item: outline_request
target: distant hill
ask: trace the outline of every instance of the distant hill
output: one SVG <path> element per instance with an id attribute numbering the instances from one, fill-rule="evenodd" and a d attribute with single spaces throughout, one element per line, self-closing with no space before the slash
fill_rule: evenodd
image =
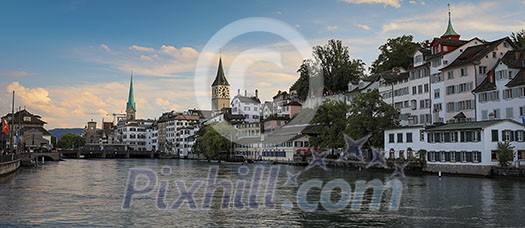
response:
<path id="1" fill-rule="evenodd" d="M 82 128 L 58 128 L 50 130 L 49 131 L 50 133 L 57 138 L 57 140 L 61 138 L 61 136 L 67 133 L 73 133 L 79 135 L 80 135 L 83 133 L 84 129 Z"/>

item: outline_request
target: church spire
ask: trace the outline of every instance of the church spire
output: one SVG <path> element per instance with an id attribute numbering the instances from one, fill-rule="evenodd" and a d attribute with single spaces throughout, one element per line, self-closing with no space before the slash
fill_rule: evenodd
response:
<path id="1" fill-rule="evenodd" d="M 459 40 L 460 35 L 454 30 L 452 25 L 451 18 L 450 8 L 450 4 L 448 4 L 448 24 L 447 29 L 443 35 L 442 34 L 441 38 L 448 39 L 452 39 Z"/>
<path id="2" fill-rule="evenodd" d="M 222 64 L 222 53 L 221 56 L 219 59 L 219 63 L 216 77 L 213 83 L 212 82 L 212 86 L 223 85 L 225 85 L 229 86 L 229 84 L 225 76 Z"/>
<path id="3" fill-rule="evenodd" d="M 129 94 L 127 103 L 126 107 L 126 111 L 128 115 L 128 118 L 132 117 L 129 115 L 132 114 L 134 119 L 134 114 L 136 110 L 136 107 L 134 99 L 133 79 L 133 71 L 131 71 L 131 77 L 130 81 Z"/>

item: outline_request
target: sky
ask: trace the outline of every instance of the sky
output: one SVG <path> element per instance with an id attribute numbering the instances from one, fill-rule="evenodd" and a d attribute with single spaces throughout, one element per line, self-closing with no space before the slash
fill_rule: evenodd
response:
<path id="1" fill-rule="evenodd" d="M 211 109 L 210 86 L 216 73 L 218 60 L 221 55 L 230 85 L 231 97 L 246 90 L 252 95 L 257 88 L 261 100 L 268 100 L 280 90 L 287 90 L 299 76 L 296 72 L 303 59 L 311 58 L 312 46 L 326 44 L 329 39 L 342 40 L 344 45 L 349 47 L 351 59 L 362 59 L 369 66 L 379 55 L 378 47 L 388 39 L 404 35 L 413 35 L 415 41 L 430 40 L 443 34 L 446 29 L 448 14 L 447 2 L 451 4 L 452 24 L 463 40 L 478 37 L 489 41 L 499 39 L 525 28 L 525 0 L 477 1 L 381 0 L 292 0 L 278 1 L 256 0 L 238 1 L 234 0 L 208 1 L 106 1 L 102 0 L 42 1 L 0 1 L 0 111 L 2 115 L 11 111 L 11 92 L 15 91 L 15 105 L 40 116 L 47 122 L 46 129 L 84 127 L 88 120 L 113 120 L 112 113 L 124 113 L 127 97 L 131 72 L 133 72 L 137 118 L 158 118 L 162 112 L 186 110 L 190 108 Z"/>

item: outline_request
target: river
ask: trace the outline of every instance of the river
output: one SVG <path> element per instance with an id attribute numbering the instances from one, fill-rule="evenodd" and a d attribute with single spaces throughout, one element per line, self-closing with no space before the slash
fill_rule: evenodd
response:
<path id="1" fill-rule="evenodd" d="M 303 167 L 262 165 L 249 164 L 245 166 L 208 163 L 188 160 L 119 159 L 51 161 L 38 168 L 22 168 L 14 174 L 0 178 L 0 226 L 92 227 L 109 226 L 161 227 L 174 226 L 182 227 L 205 226 L 310 227 L 314 226 L 355 227 L 454 227 L 521 226 L 525 223 L 525 181 L 517 179 L 499 179 L 445 176 L 441 178 L 434 176 L 422 176 L 390 177 L 391 173 L 365 170 L 361 171 L 338 168 L 321 169 L 317 167 L 307 170 Z M 395 201 L 394 191 L 386 190 L 377 211 L 373 208 L 371 188 L 366 192 L 360 209 L 351 210 L 352 203 L 344 204 L 336 211 L 327 207 L 343 201 L 345 196 L 355 197 L 355 194 L 347 194 L 341 191 L 342 187 L 319 189 L 332 183 L 345 184 L 356 192 L 359 183 L 373 183 L 398 183 L 401 188 L 398 207 L 391 208 L 391 203 Z M 225 194 L 221 188 L 212 194 L 209 207 L 205 206 L 208 176 L 217 172 L 217 183 L 231 183 L 232 195 Z M 319 203 L 324 191 L 330 190 L 330 204 Z M 320 183 L 319 188 L 301 189 L 308 183 Z M 224 209 L 221 204 L 226 196 L 230 196 Z M 318 205 L 309 212 L 307 205 Z M 301 201 L 299 196 L 306 196 L 306 202 Z M 296 183 L 292 175 L 297 175 Z M 127 194 L 129 201 L 124 200 Z"/>

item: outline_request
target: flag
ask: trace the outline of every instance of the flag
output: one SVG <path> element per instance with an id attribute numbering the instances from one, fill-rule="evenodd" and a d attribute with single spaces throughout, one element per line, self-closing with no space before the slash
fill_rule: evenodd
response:
<path id="1" fill-rule="evenodd" d="M 2 117 L 2 133 L 6 134 L 6 135 L 10 133 L 9 126 L 5 117 Z"/>

